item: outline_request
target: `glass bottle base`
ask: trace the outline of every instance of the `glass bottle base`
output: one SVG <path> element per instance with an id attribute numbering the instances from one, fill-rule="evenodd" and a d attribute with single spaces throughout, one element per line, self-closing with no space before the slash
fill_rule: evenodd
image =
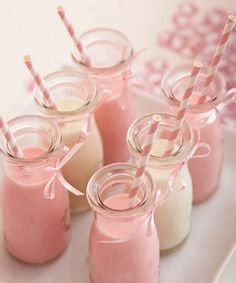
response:
<path id="1" fill-rule="evenodd" d="M 200 197 L 196 198 L 196 197 L 194 198 L 193 196 L 193 205 L 196 205 L 204 202 L 209 200 L 217 191 L 218 189 L 218 184 L 216 187 L 207 194 L 202 197 L 198 198 Z"/>
<path id="2" fill-rule="evenodd" d="M 70 213 L 73 215 L 77 214 L 84 213 L 90 210 L 90 206 L 86 207 L 71 207 L 70 209 Z"/>
<path id="3" fill-rule="evenodd" d="M 188 234 L 189 235 L 188 233 L 181 243 L 178 244 L 178 245 L 168 249 L 164 250 L 160 250 L 160 255 L 163 256 L 171 254 L 176 252 L 184 245 L 188 238 Z"/>
<path id="4" fill-rule="evenodd" d="M 4 245 L 4 247 L 6 251 L 9 255 L 10 257 L 19 262 L 30 265 L 41 265 L 48 264 L 48 263 L 56 261 L 56 260 L 63 255 L 66 250 L 68 246 L 68 242 L 67 245 L 60 251 L 55 255 L 49 258 L 42 261 L 31 261 L 23 259 L 14 254 L 8 249 L 6 245 Z"/>
<path id="5" fill-rule="evenodd" d="M 76 196 L 70 193 L 69 195 L 70 205 L 70 213 L 72 214 L 76 214 L 85 212 L 89 210 L 90 208 L 90 207 L 87 201 L 86 196 Z"/>

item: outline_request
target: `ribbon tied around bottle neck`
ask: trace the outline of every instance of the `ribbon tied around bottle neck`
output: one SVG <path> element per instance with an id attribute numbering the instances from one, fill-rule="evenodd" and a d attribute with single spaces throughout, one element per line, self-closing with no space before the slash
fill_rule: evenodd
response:
<path id="1" fill-rule="evenodd" d="M 50 167 L 50 166 L 44 169 L 44 170 L 48 172 L 52 172 L 52 176 L 49 179 L 44 188 L 43 193 L 45 198 L 48 199 L 54 199 L 55 195 L 55 181 L 58 180 L 65 189 L 74 194 L 77 196 L 85 195 L 81 192 L 70 184 L 70 183 L 66 181 L 61 172 L 62 167 L 76 154 L 83 145 L 85 140 L 89 135 L 90 133 L 91 121 L 91 117 L 92 113 L 90 113 L 88 117 L 82 125 L 81 128 L 80 137 L 78 143 L 77 143 L 70 149 L 64 146 L 64 150 L 65 154 L 62 160 L 58 161 L 56 167 Z"/>
<path id="2" fill-rule="evenodd" d="M 119 92 L 114 91 L 114 93 L 109 88 L 108 90 L 107 84 L 109 84 L 107 79 L 105 79 L 105 83 L 103 79 L 99 79 L 99 75 L 98 77 L 94 77 L 98 79 L 97 81 L 98 89 L 99 89 L 101 94 L 100 99 L 100 100 L 97 105 L 97 108 L 103 103 L 109 100 L 114 98 L 114 94 L 118 97 L 120 97 L 119 102 L 119 106 L 124 110 L 125 110 L 129 100 L 131 97 L 129 94 L 129 86 L 128 82 L 132 79 L 135 78 L 135 71 L 128 67 L 137 59 L 137 57 L 147 48 L 144 48 L 137 52 L 124 63 L 123 68 L 123 69 L 127 68 L 128 69 L 124 70 L 122 74 L 116 78 L 111 78 L 111 84 L 114 84 L 115 81 L 119 82 L 123 82 L 123 86 L 121 88 Z"/>
<path id="3" fill-rule="evenodd" d="M 198 142 L 193 148 L 188 156 L 176 165 L 175 169 L 170 173 L 168 180 L 168 185 L 167 190 L 163 193 L 159 188 L 156 200 L 156 207 L 158 207 L 162 205 L 167 201 L 172 198 L 178 193 L 186 189 L 187 185 L 181 174 L 181 171 L 190 159 L 202 158 L 206 158 L 210 154 L 211 150 L 210 146 L 208 144 L 204 143 L 200 143 Z M 180 182 L 182 185 L 176 192 L 174 189 L 174 184 L 177 178 L 180 178 Z M 201 148 L 206 150 L 207 151 L 201 154 L 195 155 L 198 149 L 202 149 Z M 170 197 L 167 196 L 171 193 Z"/>

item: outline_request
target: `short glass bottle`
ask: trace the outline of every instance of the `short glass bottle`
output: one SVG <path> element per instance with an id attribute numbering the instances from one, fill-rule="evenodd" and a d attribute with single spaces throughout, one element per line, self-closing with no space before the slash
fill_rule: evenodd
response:
<path id="1" fill-rule="evenodd" d="M 172 252 L 184 242 L 190 230 L 192 206 L 192 182 L 187 165 L 187 161 L 194 153 L 194 149 L 197 144 L 198 138 L 198 134 L 193 132 L 189 126 L 185 122 L 179 134 L 173 153 L 167 156 L 163 156 L 168 143 L 167 139 L 168 133 L 171 130 L 175 117 L 169 114 L 161 113 L 154 113 L 161 116 L 161 122 L 160 122 L 157 135 L 151 150 L 151 155 L 148 162 L 147 169 L 152 176 L 156 183 L 156 187 L 161 190 L 163 200 L 156 209 L 155 214 L 155 218 L 160 244 L 160 249 L 162 254 Z M 133 159 L 136 164 L 140 158 L 144 146 L 145 138 L 148 132 L 150 122 L 153 114 L 148 114 L 134 122 L 128 131 L 127 140 Z M 174 182 L 170 180 L 174 178 Z"/>
<path id="2" fill-rule="evenodd" d="M 1 146 L 0 153 L 4 163 L 3 178 L 1 183 L 3 228 L 5 246 L 11 255 L 22 261 L 33 264 L 41 264 L 53 259 L 61 254 L 66 247 L 69 239 L 70 219 L 68 193 L 56 177 L 53 185 L 55 192 L 54 198 L 50 199 L 45 198 L 44 193 L 45 187 L 54 173 L 47 168 L 51 167 L 55 167 L 63 152 L 63 146 L 61 134 L 56 124 L 52 121 L 40 116 L 34 115 L 25 115 L 13 119 L 8 122 L 9 126 L 24 154 L 23 158 L 13 156 L 8 146 L 3 138 L 0 139 Z"/>
<path id="3" fill-rule="evenodd" d="M 89 249 L 89 258 L 91 282 L 96 283 L 116 283 L 125 282 L 148 283 L 155 283 L 159 282 L 159 244 L 154 221 L 153 213 L 157 196 L 157 191 L 155 188 L 154 183 L 149 173 L 145 172 L 143 180 L 138 193 L 135 205 L 131 208 L 127 207 L 128 193 L 137 168 L 133 165 L 126 163 L 116 163 L 104 167 L 94 174 L 89 183 L 87 189 L 87 197 L 90 204 L 95 213 L 92 228 L 90 232 Z"/>
<path id="4" fill-rule="evenodd" d="M 186 120 L 192 127 L 198 129 L 200 132 L 200 143 L 207 143 L 210 147 L 210 152 L 207 157 L 199 159 L 193 159 L 189 161 L 189 168 L 193 183 L 193 203 L 199 203 L 209 198 L 216 190 L 218 186 L 221 173 L 223 154 L 223 134 L 219 111 L 216 107 L 227 99 L 224 77 L 219 73 L 217 73 L 208 92 L 209 96 L 206 102 L 202 104 L 197 104 L 196 102 L 201 92 L 201 88 L 208 69 L 207 68 L 203 68 L 197 85 L 195 89 L 195 94 L 187 111 Z M 183 94 L 183 89 L 191 71 L 192 65 L 183 65 L 172 70 L 163 78 L 161 86 L 163 95 L 172 114 L 176 112 L 180 104 L 181 95 Z"/>
<path id="5" fill-rule="evenodd" d="M 68 163 L 62 168 L 63 175 L 70 184 L 85 194 L 87 184 L 90 178 L 103 164 L 103 155 L 101 138 L 95 122 L 93 112 L 97 102 L 97 96 L 95 84 L 88 78 L 82 74 L 79 74 L 75 71 L 71 70 L 69 71 L 60 71 L 52 73 L 45 77 L 45 81 L 49 89 L 53 100 L 56 105 L 57 109 L 55 110 L 47 108 L 43 97 L 39 89 L 36 87 L 35 97 L 35 101 L 41 115 L 50 118 L 57 122 L 61 130 L 65 146 L 71 148 L 83 138 L 84 138 L 81 134 L 82 128 L 87 127 L 86 125 L 89 115 L 91 115 L 89 130 L 90 134 L 84 139 L 84 144 Z M 79 198 L 75 195 L 69 192 L 70 206 L 71 212 L 74 213 L 82 212 L 90 208 L 89 207 L 85 196 L 80 196 Z"/>
<path id="6" fill-rule="evenodd" d="M 131 62 L 134 56 L 133 47 L 127 38 L 117 30 L 105 28 L 99 28 L 88 31 L 80 36 L 91 62 L 89 66 L 84 64 L 76 51 L 72 54 L 72 58 L 79 70 L 94 79 L 97 85 L 99 97 L 99 103 L 95 113 L 96 121 L 103 141 L 104 161 L 105 165 L 116 162 L 127 161 L 131 157 L 126 142 L 126 136 L 129 127 L 135 118 L 134 105 L 134 98 L 133 93 L 128 81 L 132 74 L 130 67 Z"/>

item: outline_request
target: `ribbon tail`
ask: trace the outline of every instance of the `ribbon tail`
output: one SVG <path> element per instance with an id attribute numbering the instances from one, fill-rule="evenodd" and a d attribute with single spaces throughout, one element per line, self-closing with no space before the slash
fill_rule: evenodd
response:
<path id="1" fill-rule="evenodd" d="M 170 174 L 168 181 L 169 187 L 171 192 L 174 192 L 173 185 L 177 177 L 180 176 L 182 182 L 182 176 L 181 178 L 180 171 L 181 171 L 183 166 L 184 166 L 185 162 L 181 162 L 183 163 L 180 163 L 178 167 Z"/>
<path id="2" fill-rule="evenodd" d="M 74 156 L 74 155 L 81 147 L 84 143 L 85 142 L 80 142 L 76 144 L 67 152 L 67 153 L 61 161 L 59 167 L 56 169 L 59 170 Z"/>
<path id="3" fill-rule="evenodd" d="M 57 173 L 57 178 L 61 184 L 62 184 L 64 188 L 77 196 L 81 196 L 85 194 L 75 188 L 65 180 L 65 178 L 59 173 L 58 175 Z"/>
<path id="4" fill-rule="evenodd" d="M 54 185 L 55 177 L 57 173 L 54 173 L 53 175 L 46 184 L 43 191 L 44 197 L 47 199 L 54 199 L 55 195 L 55 187 Z"/>
<path id="5" fill-rule="evenodd" d="M 182 168 L 185 164 L 185 162 L 182 162 L 170 175 L 168 179 L 168 187 L 167 189 L 160 199 L 161 200 L 157 203 L 157 207 L 164 204 L 167 201 L 173 197 L 174 197 L 173 195 L 174 193 L 174 195 L 179 192 L 183 190 L 187 187 L 186 184 L 183 179 L 180 173 L 182 169 Z M 174 183 L 177 177 L 179 177 L 181 181 L 182 185 L 182 186 L 178 191 L 174 191 L 174 188 L 173 190 Z M 170 192 L 172 193 L 172 195 L 169 197 L 167 197 Z"/>
<path id="6" fill-rule="evenodd" d="M 86 120 L 86 122 L 82 125 L 81 130 L 81 138 L 80 142 L 84 142 L 85 138 L 89 136 L 91 128 L 91 120 L 93 112 L 91 112 Z"/>

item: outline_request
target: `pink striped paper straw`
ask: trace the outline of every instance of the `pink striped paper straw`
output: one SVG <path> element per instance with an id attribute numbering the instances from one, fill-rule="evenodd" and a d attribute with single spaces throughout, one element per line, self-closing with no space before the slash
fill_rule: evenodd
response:
<path id="1" fill-rule="evenodd" d="M 57 109 L 56 106 L 51 98 L 49 91 L 44 82 L 42 78 L 33 65 L 31 57 L 28 55 L 27 54 L 24 58 L 24 61 L 26 65 L 34 79 L 42 93 L 46 101 L 48 107 L 53 109 L 55 110 Z"/>
<path id="2" fill-rule="evenodd" d="M 202 90 L 201 95 L 198 101 L 198 104 L 204 103 L 206 101 L 209 87 L 214 79 L 216 73 L 221 59 L 228 43 L 229 41 L 230 35 L 235 25 L 236 21 L 236 17 L 232 15 L 230 15 L 226 23 L 220 39 L 214 54 L 210 62 L 209 68 L 208 71 Z"/>
<path id="3" fill-rule="evenodd" d="M 23 157 L 23 153 L 21 149 L 17 144 L 14 137 L 11 132 L 8 125 L 4 119 L 0 116 L 0 131 L 3 135 L 6 140 L 9 147 L 13 154 L 17 156 L 18 157 L 22 158 Z"/>
<path id="4" fill-rule="evenodd" d="M 202 63 L 198 62 L 194 62 L 193 65 L 191 73 L 189 78 L 188 83 L 186 88 L 176 116 L 176 120 L 170 133 L 168 139 L 168 143 L 167 148 L 164 155 L 166 156 L 171 154 L 173 150 L 174 146 L 180 130 L 183 124 L 185 117 L 186 112 L 189 104 L 190 103 L 194 88 L 197 82 L 202 67 L 203 67 Z"/>
<path id="5" fill-rule="evenodd" d="M 142 153 L 140 161 L 138 165 L 138 169 L 137 170 L 132 184 L 130 194 L 129 192 L 129 197 L 127 205 L 127 207 L 131 207 L 134 202 L 140 186 L 142 181 L 146 166 L 147 165 L 151 150 L 154 141 L 158 128 L 161 118 L 159 115 L 154 115 L 152 118 L 148 133 L 146 139 L 144 148 L 142 151 Z"/>
<path id="6" fill-rule="evenodd" d="M 75 44 L 77 49 L 81 55 L 82 60 L 84 64 L 89 65 L 90 65 L 90 58 L 89 58 L 85 49 L 85 48 L 80 40 L 76 35 L 74 29 L 72 25 L 66 16 L 63 7 L 59 6 L 58 8 L 57 6 L 57 12 L 65 26 L 68 32 Z"/>

